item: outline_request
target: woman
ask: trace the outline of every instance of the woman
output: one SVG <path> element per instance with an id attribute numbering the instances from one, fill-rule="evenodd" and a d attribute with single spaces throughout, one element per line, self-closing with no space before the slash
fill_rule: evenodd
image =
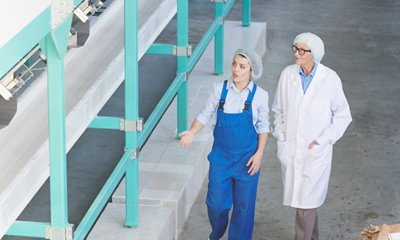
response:
<path id="1" fill-rule="evenodd" d="M 283 204 L 297 209 L 296 215 L 295 240 L 318 240 L 317 208 L 322 205 L 326 197 L 331 170 L 332 152 L 333 144 L 341 137 L 352 120 L 348 103 L 342 89 L 342 83 L 336 72 L 320 63 L 324 54 L 324 45 L 322 41 L 317 35 L 310 33 L 301 33 L 294 40 L 292 48 L 295 60 L 295 64 L 286 67 L 281 74 L 277 88 L 272 110 L 275 115 L 275 127 L 273 135 L 277 138 L 278 151 L 277 155 L 281 163 L 284 192 Z"/>
<path id="2" fill-rule="evenodd" d="M 212 149 L 208 156 L 210 163 L 208 191 L 206 201 L 209 219 L 212 229 L 209 239 L 214 240 L 220 239 L 224 234 L 227 227 L 230 211 L 233 205 L 233 210 L 230 223 L 228 239 L 251 240 L 253 232 L 255 203 L 260 168 L 264 149 L 268 136 L 269 128 L 268 111 L 268 95 L 266 91 L 255 85 L 253 81 L 261 77 L 262 71 L 262 64 L 261 59 L 254 51 L 239 48 L 234 55 L 231 68 L 232 76 L 229 80 L 219 83 L 215 83 L 211 94 L 203 109 L 193 122 L 190 129 L 180 134 L 182 147 L 189 147 L 194 137 L 210 120 L 216 112 L 216 124 L 214 130 L 214 141 Z"/>

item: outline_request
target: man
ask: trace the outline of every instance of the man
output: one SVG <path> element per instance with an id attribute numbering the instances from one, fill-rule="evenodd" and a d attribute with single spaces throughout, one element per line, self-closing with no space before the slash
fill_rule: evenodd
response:
<path id="1" fill-rule="evenodd" d="M 278 158 L 281 163 L 284 197 L 283 204 L 297 209 L 296 214 L 295 240 L 318 240 L 318 232 L 317 208 L 323 204 L 327 193 L 331 169 L 333 144 L 341 137 L 352 120 L 348 103 L 344 94 L 340 78 L 334 71 L 320 63 L 325 52 L 323 42 L 317 35 L 310 33 L 301 33 L 294 40 L 292 48 L 295 60 L 295 64 L 286 67 L 281 74 L 272 108 L 275 116 L 275 127 L 273 135 L 277 138 Z"/>

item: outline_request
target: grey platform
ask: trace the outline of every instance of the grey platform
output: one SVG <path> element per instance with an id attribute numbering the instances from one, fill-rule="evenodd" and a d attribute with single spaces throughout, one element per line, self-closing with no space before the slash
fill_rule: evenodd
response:
<path id="1" fill-rule="evenodd" d="M 207 174 L 208 170 L 208 162 L 206 158 L 212 142 L 211 124 L 204 129 L 195 139 L 192 145 L 189 149 L 182 148 L 176 138 L 176 103 L 173 102 L 150 137 L 140 154 L 139 163 L 140 223 L 138 228 L 128 228 L 124 227 L 125 208 L 124 181 L 118 188 L 113 197 L 87 239 L 99 240 L 103 239 L 112 240 L 136 239 L 145 240 L 168 240 L 176 239 L 182 228 Z M 191 120 L 200 111 L 208 96 L 213 82 L 229 78 L 230 70 L 219 76 L 213 75 L 213 44 L 210 44 L 189 77 L 189 114 Z M 265 51 L 266 33 L 266 23 L 254 23 L 248 28 L 242 27 L 240 22 L 225 22 L 225 46 L 224 67 L 229 70 L 234 51 L 240 47 L 249 47 L 254 49 L 262 55 Z M 247 38 L 250 34 L 253 38 Z"/>

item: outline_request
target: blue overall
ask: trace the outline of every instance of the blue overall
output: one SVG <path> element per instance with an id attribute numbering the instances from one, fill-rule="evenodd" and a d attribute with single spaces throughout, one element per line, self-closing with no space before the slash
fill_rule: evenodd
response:
<path id="1" fill-rule="evenodd" d="M 249 94 L 242 113 L 229 114 L 224 112 L 224 105 L 227 93 L 227 81 L 225 81 L 223 87 L 217 112 L 217 121 L 214 130 L 214 141 L 212 149 L 208 156 L 210 162 L 208 191 L 206 201 L 209 219 L 212 229 L 210 236 L 210 240 L 216 240 L 221 238 L 224 234 L 227 227 L 230 210 L 233 204 L 233 210 L 230 223 L 228 240 L 251 240 L 253 232 L 255 204 L 259 172 L 252 176 L 247 173 L 249 169 L 246 164 L 252 155 L 256 152 L 258 144 L 258 135 L 253 124 L 252 109 L 251 104 L 257 87 L 255 84 L 253 89 Z"/>

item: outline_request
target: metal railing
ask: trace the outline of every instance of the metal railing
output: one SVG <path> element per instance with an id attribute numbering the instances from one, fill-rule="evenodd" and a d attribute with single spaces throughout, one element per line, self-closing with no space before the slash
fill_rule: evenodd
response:
<path id="1" fill-rule="evenodd" d="M 67 38 L 71 24 L 71 18 L 67 19 L 60 27 L 48 34 L 40 46 L 46 51 L 48 78 L 53 80 L 48 82 L 50 167 L 51 223 L 16 221 L 8 231 L 7 235 L 34 237 L 62 240 L 72 239 L 80 240 L 85 238 L 121 180 L 125 175 L 126 179 L 126 218 L 125 225 L 129 227 L 137 226 L 139 221 L 138 216 L 138 172 L 139 151 L 176 95 L 177 97 L 177 128 L 179 133 L 188 128 L 188 76 L 213 38 L 215 42 L 215 60 L 214 73 L 219 74 L 223 73 L 223 48 L 224 20 L 236 0 L 214 0 L 215 10 L 215 18 L 193 52 L 188 41 L 189 29 L 188 22 L 188 0 L 177 0 L 177 42 L 176 46 L 168 44 L 154 44 L 148 49 L 147 54 L 164 54 L 177 55 L 177 75 L 144 124 L 139 116 L 138 79 L 138 1 L 125 0 L 124 12 L 125 68 L 125 118 L 102 116 L 96 117 L 89 126 L 91 128 L 120 130 L 125 132 L 125 153 L 122 157 L 110 176 L 74 232 L 68 220 L 65 136 L 64 89 L 64 59 L 66 47 L 58 44 Z M 242 26 L 249 26 L 251 17 L 250 12 L 251 0 L 242 0 Z"/>

